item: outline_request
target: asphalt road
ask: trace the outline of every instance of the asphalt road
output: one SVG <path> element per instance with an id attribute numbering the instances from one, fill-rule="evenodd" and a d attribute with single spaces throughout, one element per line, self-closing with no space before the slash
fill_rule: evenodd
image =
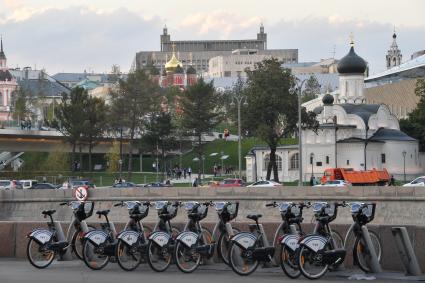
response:
<path id="1" fill-rule="evenodd" d="M 142 265 L 136 270 L 132 272 L 128 272 L 121 270 L 117 264 L 111 262 L 104 270 L 98 271 L 93 271 L 88 269 L 83 262 L 76 261 L 68 262 L 54 262 L 47 269 L 39 270 L 31 266 L 27 261 L 11 259 L 0 259 L 0 283 L 7 283 L 89 283 L 114 283 L 133 282 L 166 283 L 186 283 L 190 282 L 209 283 L 227 283 L 225 282 L 237 283 L 291 282 L 292 280 L 286 277 L 279 268 L 270 268 L 264 269 L 260 268 L 253 274 L 247 277 L 242 277 L 237 275 L 230 269 L 222 264 L 202 266 L 192 274 L 182 274 L 175 266 L 171 266 L 166 272 L 161 273 L 157 273 L 151 270 L 148 265 Z M 329 273 L 319 280 L 313 282 L 349 282 L 348 278 L 349 272 L 340 272 L 338 273 Z M 379 279 L 372 282 L 402 282 L 401 280 L 397 280 Z M 312 282 L 301 277 L 293 282 Z M 361 272 L 351 272 L 358 274 Z"/>

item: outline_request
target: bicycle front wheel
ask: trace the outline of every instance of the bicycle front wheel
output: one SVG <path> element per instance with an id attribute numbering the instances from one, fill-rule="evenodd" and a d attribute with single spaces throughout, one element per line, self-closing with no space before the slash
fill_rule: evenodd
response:
<path id="1" fill-rule="evenodd" d="M 162 247 L 160 246 L 156 243 L 152 241 L 150 241 L 148 245 L 148 263 L 153 270 L 158 272 L 162 272 L 164 271 L 170 266 L 172 258 L 172 251 L 168 245 L 166 245 Z"/>
<path id="2" fill-rule="evenodd" d="M 280 264 L 282 269 L 286 275 L 292 279 L 294 279 L 298 278 L 301 274 L 301 273 L 298 266 L 297 256 L 297 252 L 290 249 L 286 246 L 285 245 L 281 245 L 280 260 Z"/>
<path id="3" fill-rule="evenodd" d="M 353 254 L 354 259 L 362 271 L 366 273 L 370 273 L 371 271 L 370 265 L 372 258 L 369 250 L 365 243 L 365 241 L 362 236 L 357 237 L 354 245 Z M 376 233 L 372 231 L 369 231 L 370 237 L 375 250 L 375 253 L 379 262 L 382 254 L 382 249 L 381 245 L 380 240 Z"/>
<path id="4" fill-rule="evenodd" d="M 95 270 L 99 270 L 104 268 L 108 263 L 111 257 L 104 254 L 104 249 L 99 247 L 99 246 L 94 245 L 91 241 L 87 240 L 84 242 L 83 249 L 83 259 L 85 263 L 90 269 Z"/>
<path id="5" fill-rule="evenodd" d="M 217 250 L 218 255 L 226 265 L 229 265 L 229 259 L 228 261 L 229 255 L 229 248 L 231 243 L 230 241 L 230 237 L 227 232 L 225 232 L 221 234 L 218 241 Z M 235 234 L 240 232 L 240 230 L 236 228 L 233 228 L 233 233 Z"/>
<path id="6" fill-rule="evenodd" d="M 29 262 L 35 267 L 41 269 L 48 267 L 51 264 L 55 257 L 55 252 L 47 249 L 45 243 L 44 245 L 40 244 L 33 239 L 29 239 L 26 251 Z"/>
<path id="7" fill-rule="evenodd" d="M 137 243 L 131 246 L 126 243 L 120 239 L 116 247 L 116 255 L 117 261 L 119 265 L 123 270 L 127 271 L 131 271 L 137 268 L 141 262 L 142 255 L 140 250 L 138 247 Z"/>
<path id="8" fill-rule="evenodd" d="M 180 271 L 184 272 L 185 273 L 190 273 L 196 270 L 200 264 L 201 260 L 201 255 L 197 252 L 196 252 L 195 248 L 189 248 L 180 242 L 178 242 L 175 247 L 174 256 L 176 264 Z"/>
<path id="9" fill-rule="evenodd" d="M 234 272 L 242 276 L 246 276 L 251 274 L 257 269 L 259 265 L 259 261 L 253 258 L 253 251 L 255 248 L 244 249 L 240 247 L 235 243 L 231 243 L 229 250 L 229 264 Z"/>
<path id="10" fill-rule="evenodd" d="M 328 265 L 321 262 L 321 260 L 317 253 L 311 250 L 304 246 L 302 246 L 299 251 L 298 258 L 298 265 L 302 274 L 307 278 L 311 280 L 318 279 L 325 275 L 328 269 Z"/>

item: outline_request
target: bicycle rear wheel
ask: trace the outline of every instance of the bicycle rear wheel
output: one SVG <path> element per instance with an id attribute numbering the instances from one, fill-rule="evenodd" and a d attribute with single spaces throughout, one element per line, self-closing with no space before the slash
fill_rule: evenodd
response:
<path id="1" fill-rule="evenodd" d="M 116 251 L 115 253 L 117 260 L 118 263 L 121 268 L 126 271 L 131 271 L 137 268 L 141 262 L 142 255 L 140 250 L 138 248 L 137 242 L 133 245 L 129 245 L 120 239 L 116 247 Z"/>
<path id="2" fill-rule="evenodd" d="M 71 244 L 73 253 L 77 256 L 78 259 L 83 260 L 83 255 L 84 237 L 85 233 L 83 231 L 79 230 L 75 230 L 72 237 Z M 89 231 L 95 230 L 96 228 L 92 226 L 88 226 Z"/>
<path id="3" fill-rule="evenodd" d="M 56 254 L 54 251 L 46 249 L 46 244 L 42 245 L 37 242 L 33 239 L 29 239 L 26 251 L 29 262 L 35 267 L 41 269 L 48 267 L 52 262 L 54 259 Z"/>
<path id="4" fill-rule="evenodd" d="M 320 278 L 325 275 L 328 269 L 328 265 L 321 262 L 320 258 L 317 253 L 304 246 L 301 246 L 298 256 L 298 265 L 302 274 L 307 278 L 311 280 Z"/>
<path id="5" fill-rule="evenodd" d="M 177 242 L 174 253 L 174 257 L 176 262 L 176 264 L 180 271 L 184 272 L 185 273 L 190 273 L 196 270 L 200 264 L 201 260 L 201 255 L 197 252 L 196 252 L 195 248 L 189 248 L 180 242 Z"/>
<path id="6" fill-rule="evenodd" d="M 229 264 L 234 272 L 242 276 L 246 276 L 251 274 L 257 269 L 259 265 L 259 261 L 253 258 L 252 253 L 253 249 L 243 249 L 236 244 L 231 242 L 229 249 Z"/>
<path id="7" fill-rule="evenodd" d="M 158 272 L 162 272 L 166 270 L 170 265 L 172 260 L 172 251 L 169 246 L 170 245 L 166 245 L 162 247 L 160 246 L 156 243 L 152 241 L 150 241 L 148 245 L 148 257 L 147 259 L 148 263 L 153 270 Z"/>
<path id="8" fill-rule="evenodd" d="M 93 244 L 90 240 L 86 240 L 84 243 L 83 248 L 83 259 L 85 263 L 90 269 L 97 270 L 103 269 L 108 263 L 110 259 L 110 256 L 105 255 L 103 251 L 104 249 L 97 246 Z"/>

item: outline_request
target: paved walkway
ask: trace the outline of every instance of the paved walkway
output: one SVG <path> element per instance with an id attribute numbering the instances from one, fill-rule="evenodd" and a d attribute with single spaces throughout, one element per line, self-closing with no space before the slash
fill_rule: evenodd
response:
<path id="1" fill-rule="evenodd" d="M 190 282 L 215 283 L 235 283 L 292 282 L 292 280 L 285 276 L 280 268 L 270 268 L 264 269 L 260 268 L 254 273 L 247 277 L 242 277 L 237 275 L 229 268 L 222 264 L 218 264 L 206 266 L 202 266 L 192 274 L 185 274 L 179 271 L 175 266 L 171 266 L 168 270 L 162 273 L 157 273 L 151 270 L 148 265 L 143 264 L 136 270 L 132 272 L 128 272 L 121 270 L 117 264 L 111 262 L 104 270 L 98 271 L 93 271 L 87 268 L 82 261 L 60 262 L 54 261 L 51 266 L 43 270 L 39 270 L 31 266 L 28 261 L 11 259 L 0 259 L 0 283 L 20 283 L 24 282 L 45 283 L 77 283 L 81 282 L 94 283 L 140 282 L 159 283 L 167 282 L 172 283 L 186 283 Z M 314 282 L 346 282 L 350 273 L 328 273 L 324 278 Z M 403 282 L 399 280 L 391 280 L 384 279 L 380 280 L 375 280 L 372 282 Z M 301 277 L 294 282 L 300 282 L 305 283 L 311 281 Z"/>

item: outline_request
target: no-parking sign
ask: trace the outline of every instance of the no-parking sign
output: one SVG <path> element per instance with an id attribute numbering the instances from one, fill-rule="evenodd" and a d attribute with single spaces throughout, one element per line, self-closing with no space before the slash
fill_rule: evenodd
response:
<path id="1" fill-rule="evenodd" d="M 79 187 L 75 190 L 75 196 L 77 200 L 81 201 L 85 201 L 87 199 L 88 195 L 88 191 L 86 187 L 81 186 Z"/>

